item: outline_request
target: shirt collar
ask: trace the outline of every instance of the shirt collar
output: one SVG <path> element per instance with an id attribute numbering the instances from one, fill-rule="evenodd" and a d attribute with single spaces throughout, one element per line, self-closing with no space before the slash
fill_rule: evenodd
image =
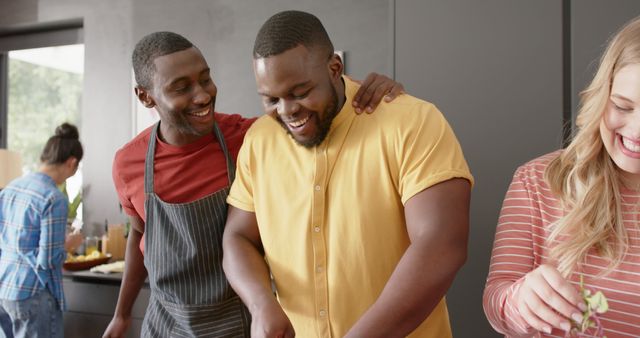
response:
<path id="1" fill-rule="evenodd" d="M 53 186 L 57 186 L 54 180 L 48 175 L 41 172 L 34 172 L 33 175 L 36 179 L 44 183 L 49 184 Z"/>
<path id="2" fill-rule="evenodd" d="M 194 141 L 190 143 L 179 146 L 167 143 L 161 139 L 159 133 L 156 134 L 156 142 L 158 147 L 166 150 L 173 153 L 190 152 L 200 149 L 215 141 L 215 135 L 213 129 L 212 132 L 206 134 L 202 136 Z M 216 119 L 217 124 L 217 114 L 219 113 L 214 112 L 214 119 Z"/>
<path id="3" fill-rule="evenodd" d="M 332 130 L 339 127 L 340 125 L 353 119 L 355 115 L 355 111 L 352 105 L 353 98 L 359 87 L 359 85 L 347 77 L 343 75 L 342 78 L 345 85 L 345 100 L 344 104 L 332 122 L 331 129 Z"/>

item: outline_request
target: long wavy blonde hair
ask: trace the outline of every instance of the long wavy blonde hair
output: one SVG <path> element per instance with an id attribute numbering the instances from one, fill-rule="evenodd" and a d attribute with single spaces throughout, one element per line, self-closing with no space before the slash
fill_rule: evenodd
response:
<path id="1" fill-rule="evenodd" d="M 640 17 L 637 17 L 624 26 L 611 40 L 602 56 L 598 70 L 591 83 L 581 94 L 581 104 L 576 123 L 578 129 L 572 141 L 562 153 L 550 163 L 545 173 L 545 177 L 552 191 L 561 201 L 565 214 L 554 226 L 547 243 L 551 248 L 551 257 L 557 261 L 559 271 L 566 277 L 583 261 L 592 248 L 600 256 L 610 260 L 608 268 L 602 274 L 607 273 L 619 265 L 628 249 L 628 235 L 623 222 L 620 188 L 621 178 L 616 165 L 612 160 L 603 144 L 600 132 L 600 125 L 609 100 L 612 81 L 619 70 L 630 64 L 640 64 Z"/>

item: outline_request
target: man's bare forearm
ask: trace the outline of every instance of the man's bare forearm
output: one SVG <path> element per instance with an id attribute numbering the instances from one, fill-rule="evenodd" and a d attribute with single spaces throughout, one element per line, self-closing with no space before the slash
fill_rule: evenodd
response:
<path id="1" fill-rule="evenodd" d="M 412 244 L 406 251 L 377 301 L 372 305 L 350 330 L 346 337 L 404 337 L 409 334 L 425 320 L 445 295 L 459 269 L 464 264 L 466 253 L 451 252 L 451 248 L 432 248 L 428 253 Z"/>
<path id="2" fill-rule="evenodd" d="M 428 188 L 410 198 L 405 204 L 405 217 L 408 235 L 411 243 L 403 255 L 378 299 L 356 323 L 346 337 L 404 337 L 410 333 L 428 317 L 448 290 L 457 272 L 466 260 L 469 222 L 468 212 L 470 196 L 470 182 L 464 179 L 451 179 Z"/>
<path id="3" fill-rule="evenodd" d="M 257 306 L 266 300 L 273 299 L 273 294 L 271 288 L 269 270 L 261 252 L 249 240 L 238 234 L 233 234 L 225 233 L 223 244 L 224 256 L 223 263 L 223 267 L 230 284 L 251 311 Z"/>
<path id="4" fill-rule="evenodd" d="M 147 271 L 144 266 L 143 257 L 139 247 L 142 235 L 138 230 L 131 229 L 127 242 L 127 247 L 125 255 L 125 267 L 118 299 L 114 316 L 119 316 L 125 318 L 130 317 L 133 305 L 147 276 Z"/>

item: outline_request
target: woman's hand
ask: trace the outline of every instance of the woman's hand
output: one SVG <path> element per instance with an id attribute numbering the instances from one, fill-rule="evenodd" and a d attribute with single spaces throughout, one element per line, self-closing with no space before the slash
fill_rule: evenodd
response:
<path id="1" fill-rule="evenodd" d="M 564 279 L 557 269 L 549 265 L 542 265 L 525 275 L 524 280 L 514 295 L 515 305 L 526 323 L 537 330 L 549 334 L 554 327 L 568 332 L 571 327 L 570 318 L 577 322 L 582 322 L 582 309 L 587 309 L 579 293 L 574 286 Z"/>
<path id="2" fill-rule="evenodd" d="M 389 102 L 396 98 L 400 94 L 404 93 L 404 89 L 403 85 L 383 75 L 374 72 L 369 74 L 361 84 L 361 86 L 354 96 L 352 104 L 358 114 L 362 113 L 364 111 L 370 113 L 374 111 L 377 106 L 382 100 L 384 98 L 385 102 Z"/>
<path id="3" fill-rule="evenodd" d="M 78 231 L 74 231 L 74 232 L 67 235 L 66 235 L 64 247 L 67 252 L 75 252 L 76 249 L 82 244 L 84 240 L 84 236 Z"/>

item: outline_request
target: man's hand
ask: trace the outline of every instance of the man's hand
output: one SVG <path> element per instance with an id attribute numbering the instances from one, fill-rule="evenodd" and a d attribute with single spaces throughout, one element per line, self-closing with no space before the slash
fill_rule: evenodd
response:
<path id="1" fill-rule="evenodd" d="M 251 337 L 258 338 L 291 338 L 296 335 L 290 321 L 273 295 L 269 274 L 269 270 L 264 258 L 264 253 L 255 213 L 242 210 L 230 205 L 223 238 L 223 268 L 230 284 L 247 306 L 251 314 L 252 319 L 251 330 Z"/>
<path id="2" fill-rule="evenodd" d="M 569 332 L 571 326 L 569 318 L 577 322 L 582 322 L 581 307 L 586 310 L 586 306 L 575 287 L 571 284 L 552 266 L 543 264 L 525 275 L 524 280 L 514 295 L 515 305 L 526 323 L 538 331 L 550 334 L 553 327 Z"/>
<path id="3" fill-rule="evenodd" d="M 369 74 L 361 84 L 361 86 L 355 95 L 352 104 L 358 114 L 363 112 L 372 113 L 380 102 L 381 102 L 384 97 L 385 102 L 389 102 L 396 98 L 400 94 L 404 93 L 404 89 L 403 85 L 383 75 L 374 72 Z"/>
<path id="4" fill-rule="evenodd" d="M 102 338 L 124 338 L 125 334 L 131 323 L 131 317 L 127 318 L 119 317 L 114 316 L 104 333 Z"/>
<path id="5" fill-rule="evenodd" d="M 258 338 L 291 338 L 295 337 L 295 332 L 290 321 L 274 297 L 270 296 L 265 299 L 263 303 L 252 307 L 251 311 L 252 315 L 251 333 L 251 337 Z"/>

